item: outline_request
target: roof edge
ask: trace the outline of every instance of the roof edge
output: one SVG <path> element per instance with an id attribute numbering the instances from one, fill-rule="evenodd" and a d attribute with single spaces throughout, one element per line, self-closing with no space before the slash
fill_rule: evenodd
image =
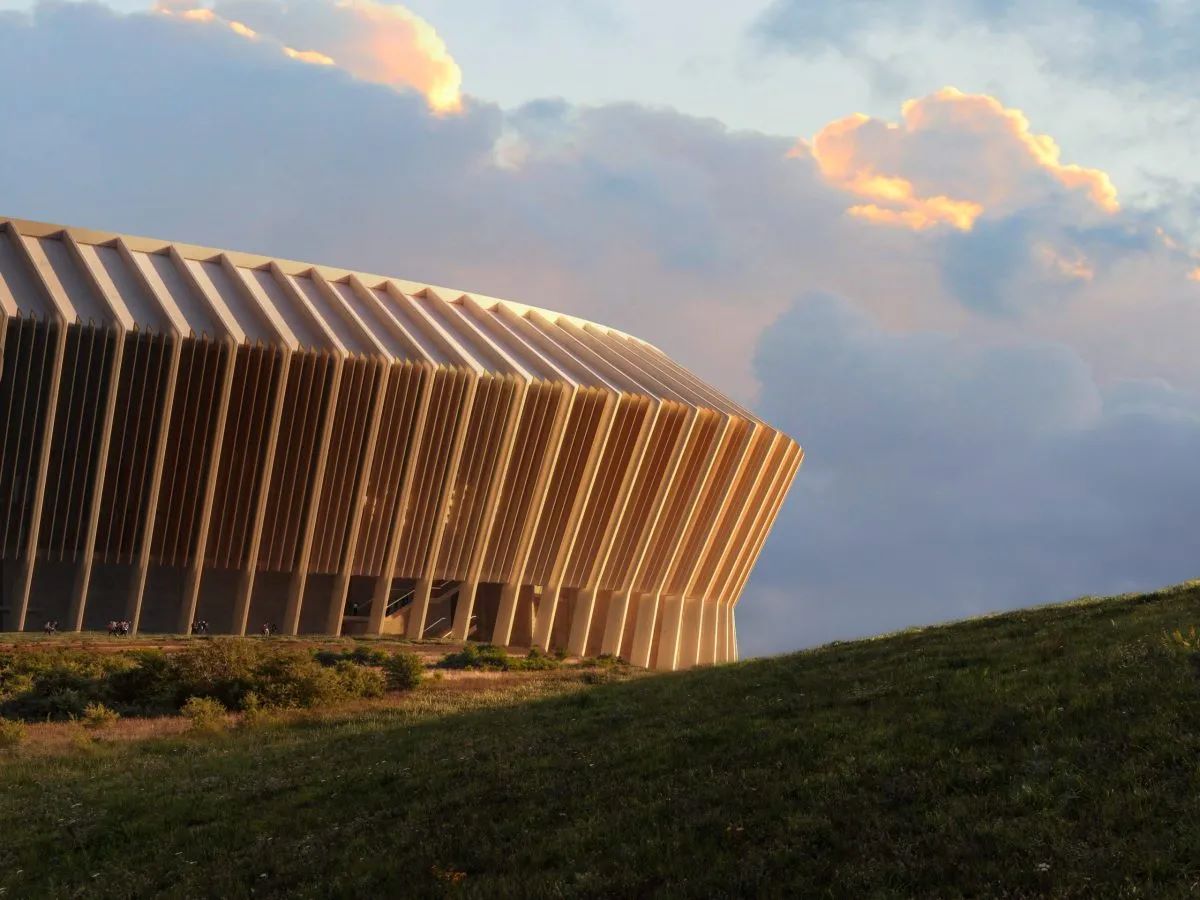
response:
<path id="1" fill-rule="evenodd" d="M 335 282 L 353 275 L 373 286 L 387 282 L 395 283 L 405 294 L 415 294 L 428 289 L 447 302 L 454 302 L 465 295 L 486 308 L 503 305 L 519 315 L 534 311 L 556 321 L 560 318 L 579 326 L 592 325 L 659 349 L 643 339 L 605 324 L 591 321 L 577 316 L 498 297 L 387 275 L 242 251 L 230 250 L 159 238 L 152 238 L 118 232 L 63 225 L 0 215 L 0 227 L 11 226 L 20 234 L 32 237 L 51 237 L 65 233 L 78 243 L 88 245 L 104 245 L 120 239 L 132 250 L 148 253 L 159 253 L 173 247 L 184 259 L 207 261 L 224 255 L 236 265 L 251 268 L 267 268 L 274 262 L 284 274 L 301 275 L 315 269 L 328 280 Z"/>

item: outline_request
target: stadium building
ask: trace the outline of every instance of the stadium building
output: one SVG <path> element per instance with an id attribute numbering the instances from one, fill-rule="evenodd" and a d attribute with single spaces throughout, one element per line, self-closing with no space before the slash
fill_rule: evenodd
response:
<path id="1" fill-rule="evenodd" d="M 214 633 L 252 634 L 269 622 L 286 634 L 394 634 L 479 640 L 586 655 L 617 654 L 637 665 L 667 670 L 737 658 L 734 607 L 803 456 L 801 448 L 640 339 L 574 317 L 469 293 L 330 267 L 108 233 L 0 218 L 0 630 L 96 629 L 121 619 L 144 632 L 184 632 L 202 618 Z"/>

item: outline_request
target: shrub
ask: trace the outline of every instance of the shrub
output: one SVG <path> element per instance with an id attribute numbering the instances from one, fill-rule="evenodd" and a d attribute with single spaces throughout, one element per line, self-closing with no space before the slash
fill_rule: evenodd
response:
<path id="1" fill-rule="evenodd" d="M 348 655 L 350 661 L 362 666 L 383 666 L 390 657 L 388 653 L 382 649 L 360 645 L 356 647 Z"/>
<path id="2" fill-rule="evenodd" d="M 84 707 L 83 718 L 85 726 L 94 730 L 101 729 L 113 725 L 119 720 L 120 716 L 116 711 L 101 703 L 93 702 Z"/>
<path id="3" fill-rule="evenodd" d="M 381 649 L 362 646 L 357 646 L 353 650 L 343 651 L 324 649 L 313 651 L 313 658 L 322 665 L 333 668 L 342 662 L 349 662 L 362 666 L 378 667 L 384 665 L 389 658 L 389 654 Z"/>
<path id="4" fill-rule="evenodd" d="M 510 666 L 510 659 L 505 648 L 487 644 L 476 644 L 468 643 L 460 651 L 450 653 L 437 663 L 438 668 L 449 669 L 492 669 L 507 670 Z"/>
<path id="5" fill-rule="evenodd" d="M 531 649 L 525 658 L 510 656 L 505 648 L 488 644 L 466 644 L 461 651 L 448 654 L 436 664 L 441 669 L 489 669 L 506 671 L 555 669 L 561 665 L 561 658 L 547 655 L 536 648 Z"/>
<path id="6" fill-rule="evenodd" d="M 131 659 L 122 656 L 56 649 L 52 650 L 26 650 L 0 654 L 0 715 L 28 720 L 67 719 L 81 716 L 88 703 L 107 700 L 108 684 L 113 675 L 135 665 Z"/>
<path id="7" fill-rule="evenodd" d="M 259 644 L 242 640 L 218 639 L 197 643 L 168 657 L 168 673 L 175 706 L 181 706 L 189 697 L 211 697 L 220 701 L 224 708 L 237 708 L 246 693 L 255 687 L 255 668 L 263 656 L 272 652 Z"/>
<path id="8" fill-rule="evenodd" d="M 377 668 L 370 668 L 344 660 L 335 669 L 341 688 L 348 696 L 373 698 L 382 696 L 387 686 L 387 681 L 383 672 Z"/>
<path id="9" fill-rule="evenodd" d="M 217 699 L 210 697 L 201 697 L 197 696 L 188 698 L 181 707 L 181 714 L 191 720 L 191 730 L 202 732 L 213 732 L 223 730 L 227 725 L 226 712 L 226 707 Z"/>
<path id="10" fill-rule="evenodd" d="M 480 668 L 482 665 L 479 652 L 476 646 L 472 644 L 467 644 L 460 651 L 448 653 L 436 664 L 437 668 L 444 669 L 461 669 Z"/>
<path id="11" fill-rule="evenodd" d="M 12 671 L 6 675 L 2 666 L 0 666 L 0 703 L 33 691 L 35 687 L 35 680 L 30 673 Z"/>
<path id="12" fill-rule="evenodd" d="M 346 696 L 345 678 L 340 671 L 321 666 L 309 654 L 290 652 L 273 653 L 262 660 L 247 683 L 247 689 L 252 688 L 266 705 L 282 708 L 309 707 L 333 702 Z M 246 690 L 243 690 L 233 704 L 239 707 Z"/>
<path id="13" fill-rule="evenodd" d="M 344 653 L 336 650 L 323 649 L 313 650 L 313 658 L 320 664 L 324 666 L 331 667 L 335 665 L 344 658 Z"/>
<path id="14" fill-rule="evenodd" d="M 393 690 L 408 690 L 415 689 L 421 682 L 424 676 L 424 665 L 420 657 L 415 653 L 408 651 L 398 651 L 387 658 L 383 665 L 388 687 Z"/>
<path id="15" fill-rule="evenodd" d="M 91 722 L 90 706 L 99 706 L 114 714 L 172 714 L 192 697 L 214 698 L 226 709 L 246 709 L 246 697 L 254 692 L 260 705 L 272 707 L 309 707 L 336 702 L 350 697 L 379 697 L 385 689 L 385 676 L 378 668 L 391 657 L 376 648 L 363 647 L 337 657 L 330 665 L 322 665 L 317 656 L 303 649 L 235 638 L 206 640 L 176 652 L 146 651 L 116 654 L 99 654 L 64 650 L 28 651 L 0 654 L 0 715 L 27 721 L 85 719 Z"/>
<path id="16" fill-rule="evenodd" d="M 526 657 L 522 658 L 508 657 L 508 668 L 523 670 L 545 670 L 561 668 L 561 658 L 548 656 L 535 647 L 530 649 Z"/>
<path id="17" fill-rule="evenodd" d="M 250 642 L 228 641 L 212 641 L 177 654 L 171 661 L 175 674 L 177 696 L 209 696 L 220 700 L 226 708 L 245 709 L 245 697 L 254 692 L 260 705 L 278 708 L 310 707 L 328 704 L 350 697 L 372 697 L 381 695 L 384 688 L 384 677 L 377 671 L 346 659 L 340 659 L 331 667 L 322 664 L 315 655 L 304 651 Z"/>
<path id="18" fill-rule="evenodd" d="M 26 736 L 25 725 L 21 722 L 5 718 L 0 718 L 0 749 L 10 749 L 15 748 L 23 742 Z"/>
<path id="19" fill-rule="evenodd" d="M 178 680 L 175 663 L 161 650 L 144 650 L 131 653 L 130 657 L 135 663 L 132 667 L 112 674 L 109 679 L 109 695 L 113 701 L 140 712 L 153 712 L 164 713 L 174 711 L 183 698 L 177 698 Z"/>
<path id="20" fill-rule="evenodd" d="M 277 720 L 278 716 L 277 710 L 264 704 L 256 692 L 251 691 L 244 696 L 242 702 L 242 716 L 240 721 L 241 727 L 253 728 L 269 724 Z"/>

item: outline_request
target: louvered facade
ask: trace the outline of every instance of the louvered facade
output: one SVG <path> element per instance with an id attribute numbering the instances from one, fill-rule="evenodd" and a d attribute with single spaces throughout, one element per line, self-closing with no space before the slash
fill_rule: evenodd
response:
<path id="1" fill-rule="evenodd" d="M 284 633 L 358 633 L 470 639 L 584 655 L 619 654 L 637 665 L 670 669 L 737 658 L 733 609 L 803 456 L 800 446 L 715 391 L 651 345 L 606 327 L 516 303 L 358 272 L 161 241 L 0 218 L 0 630 L 38 629 L 53 619 L 61 630 L 95 629 L 122 618 L 144 632 L 183 632 L 202 618 L 214 633 L 252 634 L 268 622 Z"/>

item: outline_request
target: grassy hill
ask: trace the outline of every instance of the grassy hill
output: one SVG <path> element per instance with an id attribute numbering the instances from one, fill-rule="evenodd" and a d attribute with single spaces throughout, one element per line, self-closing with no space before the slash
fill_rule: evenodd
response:
<path id="1" fill-rule="evenodd" d="M 0 754 L 0 897 L 73 896 L 698 896 L 1196 896 L 1200 878 L 1200 657 L 1167 635 L 1200 622 L 1200 587 L 1189 586 L 1158 593 L 1041 608 L 720 668 L 597 684 L 577 673 L 531 673 L 456 703 L 435 702 L 436 684 L 423 701 L 211 736 L 178 736 L 48 755 Z"/>

